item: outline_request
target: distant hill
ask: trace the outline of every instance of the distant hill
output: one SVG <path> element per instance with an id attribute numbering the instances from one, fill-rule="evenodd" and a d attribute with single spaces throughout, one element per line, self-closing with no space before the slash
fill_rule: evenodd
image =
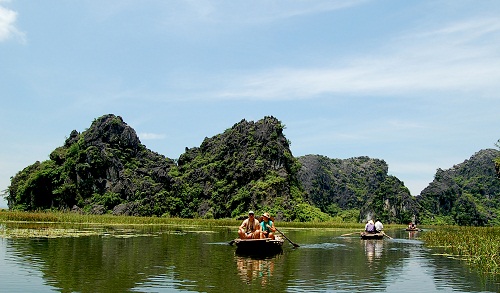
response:
<path id="1" fill-rule="evenodd" d="M 81 213 L 202 218 L 241 218 L 251 209 L 259 213 L 267 211 L 281 221 L 324 221 L 333 218 L 346 221 L 363 221 L 376 216 L 386 223 L 404 223 L 416 219 L 425 223 L 451 223 L 481 225 L 498 224 L 500 184 L 496 174 L 494 159 L 500 157 L 500 151 L 483 149 L 470 159 L 448 170 L 438 170 L 435 179 L 417 198 L 412 197 L 402 181 L 388 174 L 388 166 L 384 160 L 362 157 L 343 159 L 333 159 L 319 155 L 309 155 L 295 158 L 290 151 L 290 143 L 283 134 L 284 126 L 276 117 L 268 116 L 255 122 L 242 120 L 220 134 L 205 139 L 199 147 L 188 148 L 176 161 L 147 149 L 140 141 L 134 130 L 118 116 L 108 114 L 94 120 L 89 128 L 81 133 L 74 129 L 61 147 L 56 148 L 50 155 L 50 159 L 27 166 L 13 177 L 6 196 L 9 208 L 17 210 L 70 210 Z"/>
<path id="2" fill-rule="evenodd" d="M 325 213 L 343 218 L 352 218 L 352 215 L 356 215 L 356 220 L 364 221 L 376 217 L 385 222 L 405 223 L 412 220 L 417 211 L 417 206 L 409 191 L 400 180 L 393 176 L 388 176 L 388 166 L 385 161 L 366 157 L 361 157 L 346 159 L 332 159 L 319 155 L 308 155 L 298 158 L 302 166 L 299 172 L 299 179 L 302 183 L 306 192 L 306 197 L 314 206 L 318 207 Z M 346 214 L 346 210 L 351 212 Z"/>
<path id="3" fill-rule="evenodd" d="M 74 130 L 66 140 L 64 145 L 54 150 L 50 155 L 50 160 L 42 162 L 37 162 L 21 171 L 12 178 L 7 199 L 9 208 L 23 210 L 56 209 L 75 209 L 83 212 L 99 214 L 112 211 L 118 214 L 128 214 L 132 215 L 149 214 L 145 211 L 152 207 L 150 203 L 156 195 L 170 188 L 173 181 L 168 172 L 175 165 L 174 161 L 152 151 L 142 145 L 134 130 L 124 122 L 120 116 L 110 115 L 105 115 L 93 121 L 89 129 L 81 133 Z"/>
<path id="4" fill-rule="evenodd" d="M 486 149 L 478 152 L 469 159 L 446 170 L 438 169 L 432 182 L 421 193 L 417 198 L 420 208 L 420 213 L 419 217 L 422 222 L 438 222 L 451 224 L 468 225 L 500 225 L 500 181 L 497 176 L 495 168 L 495 160 L 500 157 L 500 151 L 492 149 Z"/>
<path id="5" fill-rule="evenodd" d="M 298 218 L 297 211 L 298 204 L 305 204 L 300 184 L 297 179 L 297 172 L 300 166 L 297 160 L 293 157 L 289 147 L 289 143 L 283 133 L 284 126 L 275 117 L 266 117 L 256 122 L 243 120 L 221 134 L 205 139 L 199 148 L 186 149 L 185 153 L 181 155 L 178 161 L 178 170 L 180 175 L 177 179 L 181 182 L 177 194 L 182 197 L 193 206 L 190 216 L 215 217 L 236 217 L 244 214 L 250 209 L 267 210 L 282 219 L 290 220 Z"/>
<path id="6" fill-rule="evenodd" d="M 108 213 L 129 215 L 194 217 L 217 218 L 243 216 L 250 209 L 270 212 L 281 220 L 324 220 L 329 217 L 304 201 L 301 185 L 296 176 L 300 165 L 290 152 L 288 140 L 283 135 L 283 125 L 275 117 L 266 117 L 256 122 L 241 121 L 223 133 L 204 140 L 200 147 L 186 149 L 177 162 L 149 150 L 141 144 L 134 130 L 124 122 L 121 117 L 110 114 L 96 119 L 87 131 L 80 133 L 74 130 L 64 144 L 50 153 L 50 160 L 35 163 L 25 168 L 12 178 L 7 197 L 9 208 L 20 210 L 63 209 L 96 214 Z"/>

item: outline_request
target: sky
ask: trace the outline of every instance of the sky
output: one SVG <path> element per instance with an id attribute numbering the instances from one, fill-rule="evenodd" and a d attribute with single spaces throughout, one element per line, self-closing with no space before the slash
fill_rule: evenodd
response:
<path id="1" fill-rule="evenodd" d="M 52 0 L 0 0 L 0 191 L 7 190 L 12 176 L 34 162 L 47 160 L 54 149 L 62 145 L 73 129 L 82 132 L 89 128 L 93 120 L 105 114 L 117 114 L 136 131 L 141 141 L 147 148 L 176 160 L 187 147 L 198 147 L 204 139 L 223 132 L 242 120 L 254 121 L 273 115 L 285 125 L 284 133 L 295 157 L 312 154 L 342 159 L 363 156 L 385 160 L 389 167 L 389 173 L 403 181 L 413 195 L 418 195 L 433 179 L 437 169 L 448 169 L 466 160 L 482 149 L 496 148 L 500 133 L 500 1 L 476 0 L 419 1 L 381 0 L 289 0 L 220 1 L 192 0 L 82 0 L 78 1 Z M 0 208 L 8 205 L 0 196 Z"/>

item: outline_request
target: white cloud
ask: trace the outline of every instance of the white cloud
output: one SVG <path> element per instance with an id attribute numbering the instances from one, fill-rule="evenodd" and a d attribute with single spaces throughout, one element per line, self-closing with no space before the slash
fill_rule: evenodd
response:
<path id="1" fill-rule="evenodd" d="M 153 140 L 164 139 L 165 137 L 165 135 L 164 134 L 150 133 L 140 133 L 139 136 L 142 140 Z"/>
<path id="2" fill-rule="evenodd" d="M 134 13 L 153 8 L 157 15 L 150 15 L 151 18 L 157 20 L 167 28 L 175 31 L 189 29 L 197 31 L 211 25 L 216 25 L 219 29 L 233 29 L 243 25 L 259 25 L 290 18 L 350 8 L 372 0 L 352 0 L 348 1 L 340 0 L 297 0 L 293 1 L 283 0 L 226 1 L 198 0 L 149 1 L 138 1 L 122 0 L 121 1 L 89 2 L 90 9 L 97 18 L 102 20 L 126 13 Z"/>
<path id="3" fill-rule="evenodd" d="M 20 32 L 16 27 L 15 24 L 17 17 L 17 12 L 9 9 L 2 6 L 1 5 L 4 1 L 0 1 L 0 41 L 4 41 L 10 38 L 15 36 L 19 37 L 21 41 L 24 41 L 24 33 Z"/>
<path id="4" fill-rule="evenodd" d="M 348 8 L 359 5 L 368 1 L 366 0 L 342 1 L 304 1 L 306 0 L 299 1 L 277 0 L 272 1 L 266 0 L 260 0 L 248 2 L 241 1 L 236 5 L 217 5 L 213 8 L 207 10 L 205 5 L 205 15 L 211 14 L 216 17 L 218 22 L 229 22 L 255 24 L 258 23 L 265 23 L 288 18 L 319 13 Z M 199 1 L 188 1 L 198 6 Z"/>
<path id="5" fill-rule="evenodd" d="M 319 68 L 274 68 L 233 78 L 225 78 L 226 84 L 233 85 L 215 94 L 220 98 L 229 99 L 235 98 L 246 99 L 303 99 L 325 94 L 393 95 L 410 94 L 428 91 L 474 92 L 479 96 L 495 95 L 500 89 L 500 19 L 478 19 L 454 23 L 428 32 L 420 32 L 391 40 L 388 45 L 372 55 L 351 57 L 350 61 L 344 62 L 345 66 L 329 65 Z"/>

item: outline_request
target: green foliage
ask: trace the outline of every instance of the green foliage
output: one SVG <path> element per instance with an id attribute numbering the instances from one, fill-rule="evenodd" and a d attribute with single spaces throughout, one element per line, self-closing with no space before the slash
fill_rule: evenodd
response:
<path id="1" fill-rule="evenodd" d="M 306 203 L 303 203 L 296 205 L 293 212 L 294 216 L 294 221 L 305 222 L 323 222 L 331 220 L 331 218 L 328 214 L 324 213 L 318 208 L 310 205 Z"/>
<path id="2" fill-rule="evenodd" d="M 497 176 L 497 178 L 499 178 L 500 180 L 500 155 L 498 156 L 494 159 L 495 164 L 495 168 Z M 500 148 L 500 138 L 495 144 L 495 145 L 499 150 Z"/>
<path id="3" fill-rule="evenodd" d="M 299 177 L 304 185 L 308 201 L 329 215 L 338 219 L 351 218 L 352 211 L 358 210 L 356 217 L 358 221 L 375 216 L 380 218 L 386 222 L 403 223 L 411 219 L 417 211 L 416 205 L 408 190 L 403 183 L 393 176 L 388 176 L 388 166 L 384 161 L 367 157 L 360 157 L 343 160 L 339 159 L 330 159 L 326 157 L 317 155 L 310 155 L 298 158 L 303 167 L 299 173 Z M 346 215 L 340 216 L 341 211 L 351 211 Z"/>
<path id="4" fill-rule="evenodd" d="M 459 198 L 457 199 L 452 210 L 452 214 L 455 221 L 458 225 L 466 225 L 481 226 L 485 225 L 488 221 L 488 213 L 478 200 L 470 194 L 464 194 Z"/>
<path id="5" fill-rule="evenodd" d="M 178 170 L 176 180 L 179 184 L 175 184 L 184 198 L 191 196 L 200 199 L 200 206 L 190 209 L 192 214 L 199 217 L 212 217 L 216 218 L 237 217 L 244 214 L 250 209 L 256 210 L 260 209 L 273 210 L 283 218 L 293 204 L 292 198 L 303 199 L 300 184 L 295 176 L 301 164 L 291 155 L 288 142 L 284 137 L 282 132 L 284 128 L 280 122 L 274 117 L 267 117 L 256 122 L 248 122 L 244 120 L 222 133 L 211 138 L 206 138 L 199 148 L 188 149 L 178 160 Z M 196 192 L 188 191 L 198 185 Z"/>
<path id="6" fill-rule="evenodd" d="M 35 163 L 17 174 L 11 181 L 7 198 L 10 208 L 24 210 L 55 209 L 68 209 L 76 205 L 91 211 L 94 205 L 103 206 L 109 213 L 116 205 L 132 200 L 140 188 L 143 197 L 150 197 L 166 187 L 169 180 L 167 174 L 163 174 L 162 168 L 166 169 L 174 163 L 140 145 L 135 132 L 122 121 L 121 117 L 110 115 L 106 115 L 95 120 L 92 126 L 81 135 L 74 130 L 63 146 L 56 148 L 50 155 L 50 160 Z"/>
<path id="7" fill-rule="evenodd" d="M 483 150 L 473 155 L 470 159 L 447 170 L 438 169 L 433 182 L 418 196 L 418 203 L 421 208 L 421 214 L 422 222 L 428 222 L 433 223 L 440 219 L 442 223 L 479 226 L 486 225 L 494 225 L 498 223 L 500 204 L 500 180 L 497 179 L 494 160 L 500 156 L 500 152 L 496 150 L 490 149 L 488 150 Z"/>
<path id="8" fill-rule="evenodd" d="M 115 206 L 121 203 L 121 200 L 120 195 L 112 192 L 105 192 L 105 193 L 101 195 L 96 193 L 91 197 L 90 202 L 94 204 L 102 205 L 103 206 L 108 210 L 112 209 Z"/>
<path id="9" fill-rule="evenodd" d="M 336 214 L 333 218 L 333 222 L 337 222 L 354 223 L 359 221 L 360 210 L 358 209 L 351 209 L 347 210 L 342 210 Z"/>
<path id="10" fill-rule="evenodd" d="M 47 161 L 37 162 L 25 168 L 13 177 L 5 196 L 11 209 L 31 211 L 39 210 L 74 209 L 90 213 L 107 213 L 148 216 L 216 219 L 243 216 L 250 209 L 270 212 L 279 221 L 352 221 L 374 216 L 382 218 L 384 222 L 407 223 L 417 214 L 424 221 L 435 223 L 458 223 L 466 225 L 490 225 L 500 222 L 500 188 L 494 167 L 483 167 L 493 162 L 492 156 L 483 156 L 475 163 L 448 171 L 438 170 L 436 178 L 417 203 L 400 180 L 387 174 L 388 167 L 385 161 L 366 157 L 351 158 L 344 160 L 311 155 L 295 159 L 290 150 L 290 142 L 283 134 L 285 126 L 271 115 L 256 122 L 243 120 L 220 134 L 205 139 L 199 147 L 188 149 L 175 161 L 153 152 L 141 144 L 134 130 L 124 123 L 120 116 L 105 115 L 94 120 L 90 128 L 81 133 L 73 130 L 63 145 L 52 151 Z M 487 153 L 496 157 L 499 166 L 499 151 Z"/>

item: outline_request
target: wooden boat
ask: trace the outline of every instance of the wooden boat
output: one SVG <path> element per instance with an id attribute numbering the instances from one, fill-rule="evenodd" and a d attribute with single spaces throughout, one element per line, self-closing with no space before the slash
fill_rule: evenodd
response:
<path id="1" fill-rule="evenodd" d="M 251 255 L 273 255 L 282 252 L 282 248 L 284 241 L 280 236 L 276 236 L 274 240 L 270 238 L 260 239 L 240 239 L 238 238 L 233 240 L 233 242 L 236 246 L 236 253 L 240 254 Z"/>
<path id="2" fill-rule="evenodd" d="M 383 233 L 375 233 L 361 232 L 360 237 L 361 235 L 361 239 L 383 239 L 384 235 Z"/>
<path id="3" fill-rule="evenodd" d="M 407 228 L 404 230 L 409 231 L 423 231 L 421 229 L 417 228 Z"/>

